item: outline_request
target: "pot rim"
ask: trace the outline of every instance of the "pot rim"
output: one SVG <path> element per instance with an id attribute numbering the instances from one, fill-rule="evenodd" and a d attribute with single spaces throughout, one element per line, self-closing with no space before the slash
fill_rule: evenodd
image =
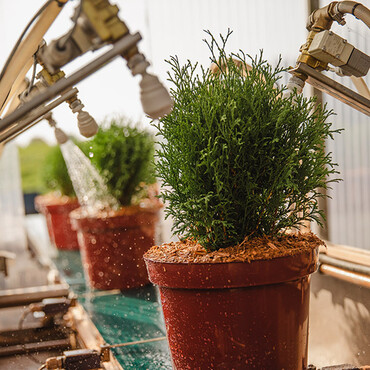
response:
<path id="1" fill-rule="evenodd" d="M 70 218 L 76 220 L 105 220 L 134 215 L 141 213 L 155 213 L 159 211 L 163 207 L 162 203 L 156 200 L 150 200 L 146 202 L 142 205 L 138 205 L 122 206 L 119 210 L 115 211 L 114 210 L 102 211 L 96 214 L 84 214 L 83 206 L 73 210 L 70 214 Z"/>
<path id="2" fill-rule="evenodd" d="M 77 197 L 71 197 L 64 195 L 58 196 L 54 193 L 49 193 L 36 196 L 34 201 L 36 210 L 42 213 L 48 212 L 53 213 L 64 213 L 69 212 L 79 207 L 79 203 Z"/>
<path id="3" fill-rule="evenodd" d="M 296 280 L 313 273 L 318 269 L 318 263 L 319 247 L 314 248 L 302 251 L 297 254 L 270 259 L 256 260 L 249 262 L 238 262 L 202 263 L 176 263 L 155 261 L 148 258 L 144 257 L 150 279 L 152 283 L 164 288 L 187 289 L 213 289 L 236 288 L 281 283 Z"/>
<path id="4" fill-rule="evenodd" d="M 139 205 L 124 207 L 117 211 L 103 211 L 96 214 L 95 215 L 85 214 L 82 207 L 73 210 L 69 215 L 73 229 L 89 233 L 101 233 L 118 231 L 123 231 L 134 228 L 141 228 L 147 225 L 151 225 L 158 220 L 158 212 L 163 205 L 157 200 L 150 199 L 142 206 Z"/>

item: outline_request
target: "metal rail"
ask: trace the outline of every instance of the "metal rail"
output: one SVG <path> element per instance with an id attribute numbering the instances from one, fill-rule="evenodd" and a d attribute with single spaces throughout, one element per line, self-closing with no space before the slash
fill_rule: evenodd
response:
<path id="1" fill-rule="evenodd" d="M 162 337 L 153 338 L 144 340 L 140 340 L 136 341 L 123 343 L 115 344 L 105 346 L 103 347 L 113 348 L 124 347 L 133 345 L 149 343 L 166 340 L 167 338 L 166 336 L 162 336 Z"/>
<path id="2" fill-rule="evenodd" d="M 355 284 L 363 287 L 370 288 L 370 277 L 366 275 L 350 271 L 337 267 L 326 264 L 322 264 L 320 267 L 319 271 L 324 274 Z"/>
<path id="3" fill-rule="evenodd" d="M 12 307 L 17 306 L 21 306 L 36 302 L 40 302 L 43 298 L 67 297 L 69 294 L 69 284 L 55 284 L 57 285 L 52 285 L 24 288 L 12 289 L 4 290 L 0 291 L 0 308 Z"/>
<path id="4" fill-rule="evenodd" d="M 299 73 L 308 76 L 306 82 L 310 84 L 314 87 L 322 91 L 327 93 L 333 97 L 343 102 L 361 112 L 369 116 L 370 116 L 370 100 L 354 91 L 339 83 L 333 80 L 321 73 L 310 67 L 304 63 L 299 63 L 295 68 L 289 71 L 291 73 Z"/>
<path id="5" fill-rule="evenodd" d="M 43 116 L 47 113 L 55 108 L 67 100 L 76 95 L 78 91 L 76 87 L 63 94 L 58 98 L 47 105 L 40 107 L 34 111 L 27 117 L 23 120 L 12 126 L 4 132 L 5 133 L 0 134 L 0 142 L 7 142 L 14 138 L 20 134 L 33 126 L 44 119 Z"/>
<path id="6" fill-rule="evenodd" d="M 35 352 L 47 350 L 63 349 L 70 348 L 70 342 L 68 338 L 64 339 L 61 339 L 44 341 L 36 343 L 32 343 L 20 344 L 0 348 L 0 357 L 4 356 L 8 356 L 26 353 L 31 352 Z"/>
<path id="7" fill-rule="evenodd" d="M 356 273 L 359 273 L 370 277 L 370 267 L 368 266 L 362 265 L 348 261 L 343 260 L 332 257 L 326 255 L 321 253 L 319 259 L 322 264 L 324 264 L 336 267 Z"/>

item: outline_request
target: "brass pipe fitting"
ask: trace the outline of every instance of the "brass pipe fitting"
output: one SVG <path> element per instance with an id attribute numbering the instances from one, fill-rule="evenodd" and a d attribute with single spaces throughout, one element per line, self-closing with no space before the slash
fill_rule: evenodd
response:
<path id="1" fill-rule="evenodd" d="M 344 14 L 351 14 L 357 18 L 361 20 L 370 28 L 370 10 L 360 3 L 353 1 L 341 1 L 339 2 L 335 1 L 322 8 L 316 10 L 309 16 L 306 27 L 310 31 L 314 30 L 319 31 L 330 30 L 333 21 L 337 22 L 341 25 L 345 25 Z"/>
<path id="2" fill-rule="evenodd" d="M 317 31 L 319 32 L 325 30 L 330 30 L 332 24 L 334 19 L 338 21 L 337 17 L 335 16 L 335 12 L 334 10 L 338 2 L 335 1 L 322 8 L 318 9 L 312 12 L 307 21 L 306 28 L 310 31 Z M 342 22 L 342 20 L 339 21 Z"/>

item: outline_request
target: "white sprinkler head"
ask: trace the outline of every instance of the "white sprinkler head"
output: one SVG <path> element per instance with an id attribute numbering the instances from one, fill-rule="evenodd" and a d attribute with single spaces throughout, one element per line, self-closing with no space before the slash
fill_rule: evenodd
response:
<path id="1" fill-rule="evenodd" d="M 99 128 L 95 120 L 90 114 L 86 112 L 81 110 L 78 114 L 77 117 L 79 130 L 81 134 L 82 135 L 88 138 L 93 136 L 97 133 Z"/>
<path id="2" fill-rule="evenodd" d="M 69 138 L 63 130 L 59 128 L 55 127 L 54 129 L 54 133 L 58 144 L 62 144 L 66 143 L 69 139 Z"/>
<path id="3" fill-rule="evenodd" d="M 168 92 L 164 86 L 160 82 L 156 76 L 147 73 L 143 73 L 141 83 L 140 81 L 141 93 L 141 100 L 144 112 L 152 119 L 157 119 L 166 115 L 170 113 L 173 106 L 173 102 Z"/>

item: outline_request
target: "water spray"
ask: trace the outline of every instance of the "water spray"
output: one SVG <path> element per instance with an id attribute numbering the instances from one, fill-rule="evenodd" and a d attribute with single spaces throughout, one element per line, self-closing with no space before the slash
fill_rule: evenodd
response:
<path id="1" fill-rule="evenodd" d="M 91 162 L 81 150 L 68 136 L 63 130 L 57 127 L 57 124 L 51 113 L 49 113 L 43 117 L 49 122 L 50 127 L 54 128 L 55 138 L 60 146 L 63 157 L 65 161 L 70 178 L 77 197 L 80 204 L 88 214 L 94 214 L 99 211 L 108 209 L 115 210 L 119 208 L 119 203 L 109 192 L 108 188 L 104 180 Z M 80 114 L 87 112 L 80 112 Z"/>

